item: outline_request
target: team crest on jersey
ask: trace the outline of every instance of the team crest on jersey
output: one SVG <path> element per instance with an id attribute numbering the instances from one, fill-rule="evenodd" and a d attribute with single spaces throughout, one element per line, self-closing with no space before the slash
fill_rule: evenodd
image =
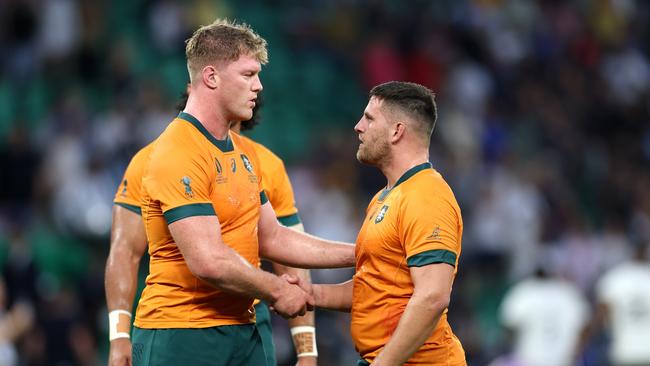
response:
<path id="1" fill-rule="evenodd" d="M 185 190 L 185 196 L 188 198 L 193 198 L 193 193 L 191 185 L 191 180 L 188 176 L 184 176 L 180 181 L 184 186 Z"/>
<path id="2" fill-rule="evenodd" d="M 441 230 L 439 226 L 436 226 L 431 235 L 430 235 L 425 239 L 430 240 L 440 240 L 440 232 Z"/>
<path id="3" fill-rule="evenodd" d="M 382 221 L 384 218 L 389 207 L 390 206 L 384 205 L 378 212 L 374 222 L 376 224 Z"/>
<path id="4" fill-rule="evenodd" d="M 253 173 L 253 167 L 250 161 L 246 155 L 242 154 L 240 156 L 246 169 L 249 173 Z"/>
<path id="5" fill-rule="evenodd" d="M 127 179 L 124 179 L 123 184 L 123 188 L 121 194 L 122 197 L 125 197 L 127 193 L 127 187 L 128 183 Z"/>
<path id="6" fill-rule="evenodd" d="M 236 167 L 236 162 L 235 158 L 231 158 L 230 162 L 231 166 L 231 170 L 233 173 L 236 172 L 237 166 Z"/>

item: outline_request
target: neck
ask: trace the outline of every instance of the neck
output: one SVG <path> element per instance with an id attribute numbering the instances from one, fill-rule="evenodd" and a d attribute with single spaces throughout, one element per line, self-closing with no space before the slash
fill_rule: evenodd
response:
<path id="1" fill-rule="evenodd" d="M 219 140 L 223 140 L 227 137 L 230 125 L 230 122 L 226 119 L 218 108 L 210 107 L 214 105 L 205 95 L 201 95 L 200 91 L 194 89 L 190 94 L 184 112 L 188 113 L 197 118 L 210 134 Z"/>
<path id="2" fill-rule="evenodd" d="M 396 183 L 407 171 L 415 166 L 428 162 L 429 158 L 428 149 L 411 153 L 394 153 L 392 159 L 390 159 L 387 165 L 380 167 L 380 169 L 387 179 L 387 188 L 392 189 Z"/>
<path id="3" fill-rule="evenodd" d="M 241 122 L 234 122 L 232 123 L 231 124 L 230 129 L 234 132 L 238 134 L 241 134 Z"/>

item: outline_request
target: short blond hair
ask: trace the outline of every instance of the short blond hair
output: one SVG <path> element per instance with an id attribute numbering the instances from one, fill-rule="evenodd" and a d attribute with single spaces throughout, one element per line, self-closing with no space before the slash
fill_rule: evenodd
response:
<path id="1" fill-rule="evenodd" d="M 236 61 L 241 55 L 251 55 L 257 59 L 262 65 L 268 63 L 267 41 L 252 30 L 248 24 L 240 23 L 226 19 L 218 19 L 211 24 L 203 26 L 196 30 L 191 37 L 186 42 L 186 53 L 187 65 L 191 80 L 194 75 L 207 65 L 213 62 L 229 62 Z"/>

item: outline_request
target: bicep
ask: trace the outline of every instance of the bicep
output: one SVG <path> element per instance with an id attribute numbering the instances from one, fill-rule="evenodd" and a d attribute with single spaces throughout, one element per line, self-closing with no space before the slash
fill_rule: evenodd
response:
<path id="1" fill-rule="evenodd" d="M 454 276 L 454 267 L 446 263 L 436 263 L 423 266 L 413 266 L 409 268 L 411 277 L 414 287 L 414 294 L 423 294 L 429 296 L 439 297 L 442 299 L 450 297 Z"/>
<path id="2" fill-rule="evenodd" d="M 188 217 L 175 221 L 168 225 L 171 234 L 174 240 L 191 270 L 194 266 L 209 262 L 213 256 L 219 249 L 222 243 L 221 228 L 218 218 L 214 215 L 208 215 L 206 216 L 194 216 Z"/>
<path id="3" fill-rule="evenodd" d="M 272 238 L 276 235 L 279 224 L 275 215 L 273 208 L 269 202 L 267 202 L 261 205 L 260 212 L 260 216 L 258 224 L 258 235 L 261 248 L 269 243 L 273 240 Z"/>

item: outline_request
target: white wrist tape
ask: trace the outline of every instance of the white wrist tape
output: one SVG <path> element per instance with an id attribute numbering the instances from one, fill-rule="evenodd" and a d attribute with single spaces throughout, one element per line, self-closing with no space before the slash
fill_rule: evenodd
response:
<path id="1" fill-rule="evenodd" d="M 123 338 L 130 338 L 130 335 L 128 331 L 130 327 L 130 319 L 133 315 L 131 313 L 125 310 L 114 310 L 109 313 L 109 341 L 112 341 L 116 339 Z M 125 315 L 129 317 L 126 328 L 126 332 L 122 331 L 118 331 L 118 325 L 120 322 L 120 315 Z M 124 327 L 121 328 L 124 329 Z"/>
<path id="2" fill-rule="evenodd" d="M 311 326 L 298 326 L 290 329 L 297 355 L 297 357 L 316 357 L 318 356 L 316 340 L 315 327 Z"/>

